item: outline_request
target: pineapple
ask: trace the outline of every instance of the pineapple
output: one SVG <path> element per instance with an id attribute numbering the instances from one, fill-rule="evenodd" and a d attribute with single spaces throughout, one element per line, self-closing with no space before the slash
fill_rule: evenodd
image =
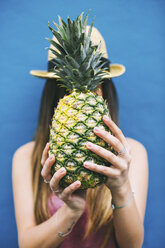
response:
<path id="1" fill-rule="evenodd" d="M 106 103 L 102 97 L 95 94 L 94 92 L 99 84 L 101 84 L 106 73 L 104 68 L 103 70 L 104 62 L 100 59 L 103 55 L 100 51 L 100 45 L 94 45 L 90 38 L 93 26 L 93 21 L 90 27 L 87 27 L 88 13 L 83 21 L 83 13 L 74 21 L 72 21 L 68 18 L 66 23 L 59 16 L 59 25 L 54 23 L 57 28 L 57 32 L 49 26 L 50 29 L 54 36 L 52 40 L 48 39 L 51 44 L 50 50 L 54 54 L 55 58 L 53 62 L 55 67 L 51 70 L 59 77 L 59 84 L 68 90 L 68 95 L 64 96 L 59 102 L 52 119 L 52 124 L 50 130 L 50 154 L 54 154 L 56 159 L 52 169 L 52 174 L 64 166 L 67 172 L 67 173 L 60 181 L 60 186 L 64 188 L 77 180 L 81 180 L 81 189 L 93 188 L 105 182 L 107 177 L 84 168 L 83 163 L 86 161 L 90 161 L 101 165 L 110 166 L 110 164 L 102 158 L 87 149 L 85 145 L 88 140 L 104 148 L 114 150 L 108 144 L 94 134 L 93 129 L 96 126 L 108 131 L 108 129 L 102 120 L 103 115 L 109 115 L 108 109 Z"/>

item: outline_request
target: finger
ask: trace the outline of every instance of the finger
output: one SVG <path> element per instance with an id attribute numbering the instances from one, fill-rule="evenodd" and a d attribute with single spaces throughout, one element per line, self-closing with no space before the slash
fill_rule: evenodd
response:
<path id="1" fill-rule="evenodd" d="M 123 150 L 124 148 L 124 147 L 120 141 L 120 140 L 116 138 L 116 137 L 112 135 L 108 132 L 98 127 L 95 127 L 94 129 L 94 133 L 101 138 L 115 149 L 115 151 L 119 152 Z"/>
<path id="2" fill-rule="evenodd" d="M 50 187 L 53 192 L 56 193 L 57 190 L 58 192 L 60 187 L 59 184 L 60 180 L 66 175 L 66 169 L 64 167 L 60 168 L 57 172 L 56 171 L 50 181 Z"/>
<path id="3" fill-rule="evenodd" d="M 46 161 L 41 171 L 41 175 L 44 179 L 45 181 L 49 182 L 52 176 L 51 173 L 51 168 L 55 161 L 55 156 L 52 154 Z"/>
<path id="4" fill-rule="evenodd" d="M 62 201 L 67 201 L 71 194 L 73 194 L 78 188 L 79 190 L 80 185 L 81 187 L 81 182 L 80 181 L 76 181 L 64 189 L 62 193 L 60 195 L 60 199 L 64 200 Z"/>
<path id="5" fill-rule="evenodd" d="M 117 156 L 113 153 L 112 152 L 101 147 L 97 145 L 90 142 L 86 142 L 86 147 L 93 152 L 103 158 L 109 162 L 113 165 L 119 168 L 121 168 L 123 162 L 121 158 Z"/>
<path id="6" fill-rule="evenodd" d="M 48 152 L 50 147 L 50 145 L 51 144 L 47 143 L 43 151 L 41 161 L 42 167 L 44 165 L 46 160 L 47 160 L 48 156 Z"/>
<path id="7" fill-rule="evenodd" d="M 113 120 L 108 117 L 109 116 L 104 116 L 103 119 L 104 123 L 107 125 L 114 135 L 115 137 L 119 139 L 122 144 L 123 144 L 125 148 L 128 148 L 128 144 L 126 139 L 120 128 L 112 121 Z"/>
<path id="8" fill-rule="evenodd" d="M 115 178 L 121 174 L 119 173 L 121 173 L 119 169 L 114 168 L 96 164 L 91 162 L 85 161 L 84 163 L 84 167 L 88 169 L 104 175 L 108 177 Z"/>

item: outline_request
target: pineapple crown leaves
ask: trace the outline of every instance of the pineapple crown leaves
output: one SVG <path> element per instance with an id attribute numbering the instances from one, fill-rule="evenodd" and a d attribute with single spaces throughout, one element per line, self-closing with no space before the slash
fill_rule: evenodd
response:
<path id="1" fill-rule="evenodd" d="M 93 26 L 94 20 L 91 24 L 87 34 L 86 29 L 88 18 L 88 12 L 83 21 L 83 12 L 82 14 L 76 18 L 78 19 L 72 21 L 68 18 L 66 23 L 60 16 L 59 19 L 59 24 L 53 22 L 57 29 L 57 31 L 51 27 L 48 22 L 48 27 L 55 37 L 57 41 L 49 39 L 50 38 L 46 39 L 53 45 L 48 49 L 54 54 L 55 58 L 53 62 L 55 66 L 52 70 L 55 74 L 59 76 L 60 85 L 67 88 L 70 92 L 74 89 L 81 91 L 88 91 L 86 90 L 94 91 L 98 85 L 102 83 L 103 79 L 101 78 L 106 74 L 105 69 L 105 63 L 101 59 L 103 55 L 100 51 L 100 44 L 96 45 L 93 45 L 91 39 L 91 34 Z"/>

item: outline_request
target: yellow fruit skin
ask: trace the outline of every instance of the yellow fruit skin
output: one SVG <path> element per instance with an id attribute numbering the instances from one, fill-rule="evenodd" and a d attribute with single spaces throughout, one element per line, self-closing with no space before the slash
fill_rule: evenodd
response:
<path id="1" fill-rule="evenodd" d="M 99 145 L 107 149 L 112 149 L 110 146 L 94 134 L 93 129 L 94 127 L 98 126 L 108 131 L 107 126 L 103 123 L 102 119 L 103 115 L 109 114 L 106 103 L 102 97 L 95 94 L 89 91 L 85 93 L 73 91 L 70 95 L 64 96 L 64 98 L 60 100 L 58 105 L 55 110 L 54 115 L 52 119 L 52 125 L 50 131 L 50 153 L 55 155 L 55 163 L 52 169 L 52 175 L 60 168 L 64 166 L 67 171 L 66 175 L 60 182 L 60 186 L 64 188 L 72 183 L 77 180 L 81 180 L 81 189 L 93 188 L 105 182 L 106 181 L 106 177 L 102 175 L 88 170 L 89 169 L 84 168 L 83 163 L 86 161 L 91 161 L 97 164 L 103 165 L 110 166 L 110 164 L 102 158 L 87 149 L 85 145 L 86 142 L 89 141 Z"/>

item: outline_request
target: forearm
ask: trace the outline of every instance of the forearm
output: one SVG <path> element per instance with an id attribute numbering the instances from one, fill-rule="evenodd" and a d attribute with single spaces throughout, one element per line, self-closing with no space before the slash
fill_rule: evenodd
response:
<path id="1" fill-rule="evenodd" d="M 119 209 L 115 209 L 113 215 L 114 213 L 114 226 L 117 242 L 120 248 L 140 248 L 142 245 L 144 232 L 143 228 L 143 224 L 136 206 L 135 198 L 133 197 L 130 201 L 127 206 L 124 207 Z M 130 199 L 132 192 L 131 187 L 129 181 L 123 188 L 120 192 L 113 194 L 112 192 L 112 199 L 116 206 L 121 206 L 125 204 Z"/>
<path id="2" fill-rule="evenodd" d="M 58 234 L 59 231 L 63 233 L 67 233 L 70 228 L 73 227 L 78 220 L 80 216 L 77 213 L 76 215 L 71 212 L 65 204 L 64 204 L 58 212 L 57 212 L 50 218 L 46 221 L 40 224 L 30 228 L 19 235 L 19 247 L 22 248 L 39 248 L 37 247 L 44 248 L 49 248 L 53 247 L 54 248 L 59 246 L 60 244 L 64 239 L 64 237 L 60 237 Z"/>

